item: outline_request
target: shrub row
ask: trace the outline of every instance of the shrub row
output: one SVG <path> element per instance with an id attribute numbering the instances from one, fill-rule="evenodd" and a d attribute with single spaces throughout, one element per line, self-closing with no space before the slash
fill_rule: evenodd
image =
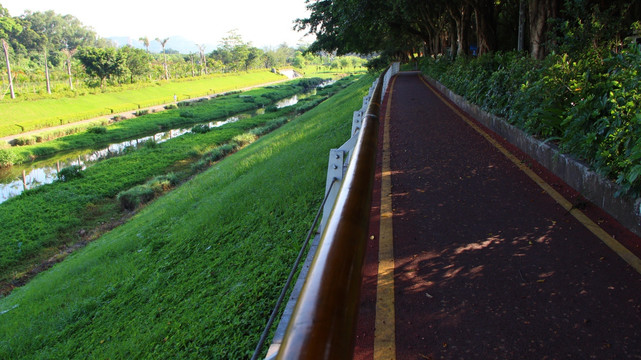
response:
<path id="1" fill-rule="evenodd" d="M 139 206 L 144 204 L 152 200 L 157 196 L 162 194 L 169 190 L 178 184 L 178 177 L 173 173 L 168 173 L 170 174 L 157 176 L 144 184 L 136 186 L 128 190 L 120 192 L 117 196 L 117 198 L 122 208 L 128 210 L 134 210 Z"/>

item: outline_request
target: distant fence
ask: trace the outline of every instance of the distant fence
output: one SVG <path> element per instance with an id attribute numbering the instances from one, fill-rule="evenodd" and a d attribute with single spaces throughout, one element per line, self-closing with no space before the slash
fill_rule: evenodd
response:
<path id="1" fill-rule="evenodd" d="M 350 359 L 352 355 L 362 276 L 362 267 L 366 245 L 377 148 L 380 104 L 391 77 L 399 71 L 399 64 L 395 63 L 374 82 L 363 102 L 362 108 L 354 112 L 351 138 L 340 147 L 330 151 L 326 191 L 327 199 L 320 225 L 320 241 L 311 261 L 307 275 L 301 272 L 301 277 L 306 276 L 290 318 L 284 318 L 280 323 L 288 323 L 287 330 L 282 338 L 274 341 L 281 344 L 272 344 L 267 359 Z"/>

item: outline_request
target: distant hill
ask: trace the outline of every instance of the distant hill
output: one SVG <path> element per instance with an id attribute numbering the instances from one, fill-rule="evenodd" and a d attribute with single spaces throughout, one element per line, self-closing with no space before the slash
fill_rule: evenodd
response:
<path id="1" fill-rule="evenodd" d="M 166 49 L 171 49 L 176 50 L 182 54 L 197 53 L 199 50 L 195 42 L 180 36 L 170 37 L 166 45 Z M 114 41 L 119 47 L 127 45 L 130 45 L 136 48 L 145 49 L 143 43 L 138 38 L 122 37 L 108 37 L 107 39 Z M 162 52 L 162 48 L 160 44 L 152 38 L 149 38 L 150 44 L 149 51 L 153 53 L 158 53 Z M 212 44 L 205 44 L 205 52 L 208 53 L 218 47 Z"/>

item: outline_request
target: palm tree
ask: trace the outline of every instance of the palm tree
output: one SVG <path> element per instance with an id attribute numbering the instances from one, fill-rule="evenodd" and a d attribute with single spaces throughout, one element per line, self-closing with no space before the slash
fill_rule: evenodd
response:
<path id="1" fill-rule="evenodd" d="M 165 46 L 169 38 L 162 39 L 156 38 L 155 40 L 159 42 L 161 45 L 163 50 L 164 60 L 163 64 L 165 72 L 165 79 L 168 80 L 168 72 L 167 61 L 166 57 Z"/>
<path id="2" fill-rule="evenodd" d="M 149 50 L 150 42 L 147 36 L 143 36 L 145 37 L 141 37 L 138 39 L 142 42 L 146 49 L 147 53 L 149 53 Z"/>
<path id="3" fill-rule="evenodd" d="M 66 61 L 68 78 L 70 89 L 73 90 L 73 83 L 71 69 L 71 60 L 74 54 L 76 53 L 77 49 L 69 49 L 68 47 L 62 50 L 62 51 L 66 56 Z"/>
<path id="4" fill-rule="evenodd" d="M 147 36 L 143 36 L 145 37 L 141 37 L 138 39 L 142 42 L 146 49 L 147 54 L 149 54 L 149 50 L 150 42 Z M 150 69 L 152 66 L 152 61 L 150 56 L 149 58 L 149 63 Z M 148 75 L 150 81 L 152 80 L 152 76 L 150 71 Z"/>

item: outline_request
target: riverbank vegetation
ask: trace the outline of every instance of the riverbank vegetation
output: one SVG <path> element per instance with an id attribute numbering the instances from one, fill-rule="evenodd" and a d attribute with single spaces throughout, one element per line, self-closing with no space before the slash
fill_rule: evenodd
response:
<path id="1" fill-rule="evenodd" d="M 222 358 L 237 359 L 250 357 L 277 296 L 322 199 L 328 151 L 344 142 L 349 135 L 353 111 L 361 106 L 362 100 L 374 77 L 368 76 L 301 116 L 228 157 L 141 210 L 125 224 L 111 231 L 0 301 L 0 357 L 16 359 L 51 358 Z M 153 157 L 164 147 L 202 152 L 189 138 L 215 136 L 217 129 L 206 133 L 181 137 L 145 150 Z M 72 182 L 58 184 L 57 198 L 43 201 L 43 205 L 69 200 L 74 188 Z M 97 202 L 86 201 L 77 207 L 89 216 L 100 217 L 93 209 Z M 90 167 L 83 179 L 97 176 Z M 127 156 L 102 162 L 107 166 L 111 160 L 126 161 Z M 212 138 L 198 143 L 221 143 Z M 44 226 L 40 233 L 58 230 Z M 99 180 L 110 188 L 109 180 Z M 182 162 L 176 161 L 173 170 Z M 241 122 L 228 126 L 241 126 Z"/>
<path id="2" fill-rule="evenodd" d="M 312 89 L 324 81 L 319 78 L 305 78 L 291 81 L 287 83 L 248 91 L 241 94 L 237 93 L 199 101 L 189 102 L 180 102 L 166 110 L 158 113 L 143 114 L 134 118 L 121 120 L 109 125 L 105 120 L 104 126 L 89 127 L 86 131 L 49 141 L 51 136 L 56 136 L 57 132 L 49 133 L 45 132 L 37 136 L 18 138 L 23 143 L 32 145 L 0 149 L 0 166 L 7 166 L 32 161 L 40 157 L 47 156 L 60 152 L 83 148 L 94 148 L 109 144 L 132 139 L 179 127 L 217 120 L 223 120 L 227 117 L 249 111 L 267 107 L 277 101 Z"/>
<path id="3" fill-rule="evenodd" d="M 44 99 L 35 101 L 5 102 L 0 102 L 0 136 L 4 136 L 71 123 L 82 120 L 104 115 L 116 114 L 130 110 L 132 114 L 137 109 L 203 96 L 208 94 L 221 93 L 266 83 L 287 80 L 284 76 L 266 71 L 227 75 L 213 75 L 187 82 L 159 83 L 149 86 L 130 89 L 119 92 L 102 93 L 70 98 Z M 58 131 L 63 133 L 68 130 L 63 129 Z"/>
<path id="4" fill-rule="evenodd" d="M 119 205 L 126 209 L 133 208 L 128 204 L 148 202 L 150 194 L 139 194 L 139 200 L 131 200 L 132 192 L 126 192 L 155 177 L 173 173 L 171 182 L 182 181 L 220 159 L 212 156 L 212 152 L 221 151 L 221 147 L 230 146 L 229 153 L 253 141 L 256 137 L 274 129 L 298 114 L 308 110 L 353 80 L 346 78 L 333 85 L 318 90 L 316 95 L 308 97 L 295 105 L 279 109 L 273 108 L 264 114 L 242 119 L 205 132 L 194 132 L 160 143 L 149 141 L 137 148 L 130 149 L 123 155 L 103 160 L 81 172 L 78 167 L 61 171 L 65 176 L 52 184 L 44 185 L 26 191 L 20 195 L 0 204 L 0 221 L 3 225 L 0 229 L 0 281 L 20 283 L 20 278 L 35 265 L 54 255 L 62 248 L 94 238 L 105 230 L 103 225 L 117 221 L 121 216 L 117 205 L 119 193 L 123 192 Z M 208 110 L 212 116 L 220 116 L 215 106 L 194 106 L 194 111 L 205 116 Z M 258 97 L 264 97 L 269 92 L 264 92 Z"/>

